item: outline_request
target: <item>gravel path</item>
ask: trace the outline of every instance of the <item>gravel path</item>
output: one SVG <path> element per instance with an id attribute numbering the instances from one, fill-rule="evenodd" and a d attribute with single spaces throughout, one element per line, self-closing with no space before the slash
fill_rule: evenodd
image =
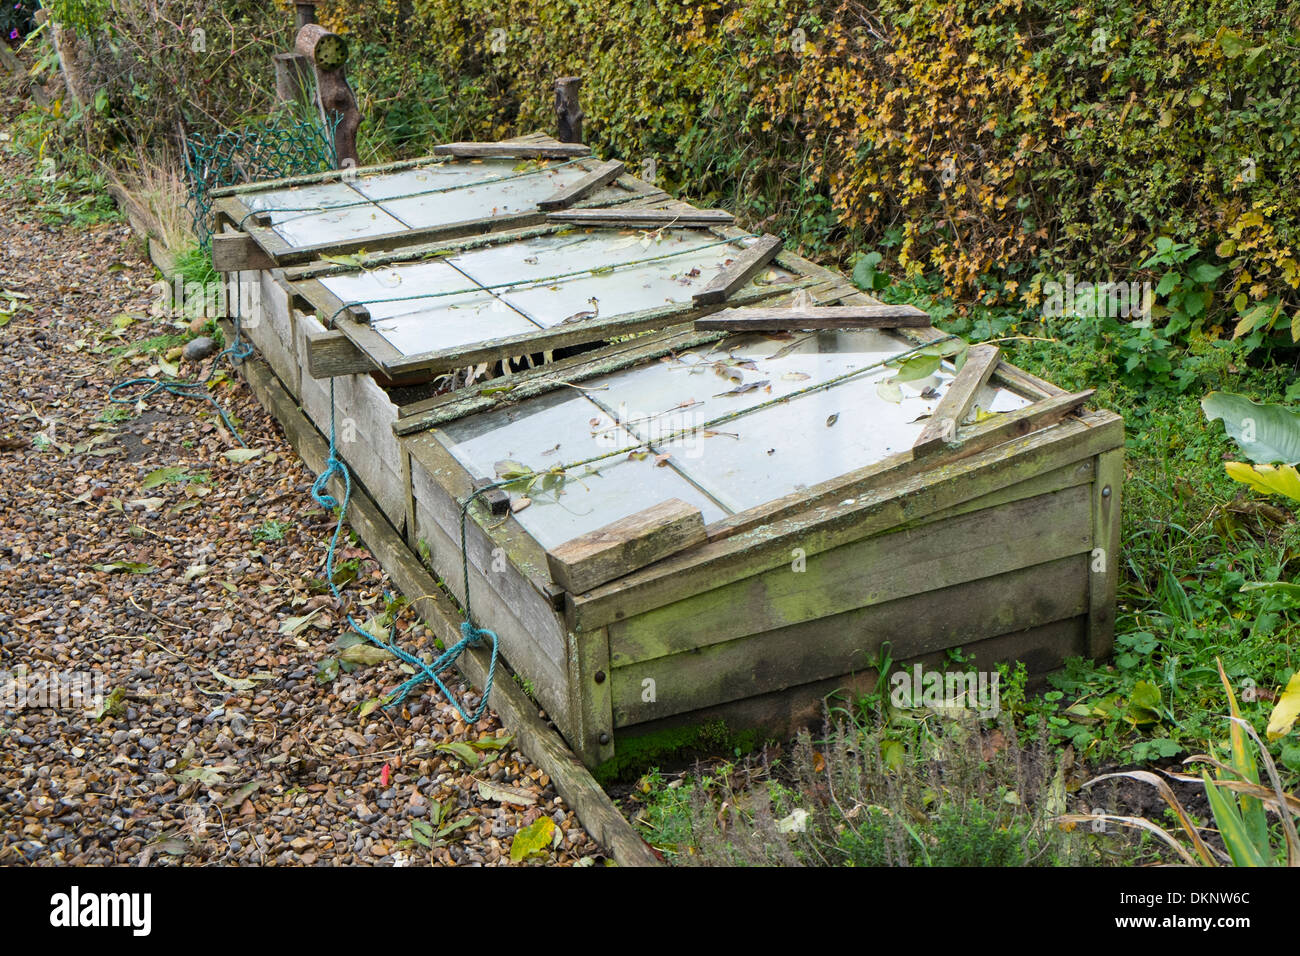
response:
<path id="1" fill-rule="evenodd" d="M 124 378 L 157 373 L 175 342 L 149 340 L 190 331 L 150 314 L 155 274 L 125 225 L 80 229 L 40 224 L 19 193 L 31 166 L 0 143 L 0 320 L 0 405 L 0 864 L 509 864 L 516 830 L 545 834 L 556 823 L 550 844 L 524 863 L 593 863 L 601 852 L 558 798 L 545 775 L 509 746 L 491 749 L 506 734 L 493 715 L 470 727 L 427 689 L 391 712 L 371 708 L 405 677 L 394 661 L 335 671 L 346 626 L 319 579 L 333 519 L 309 499 L 312 476 L 241 382 L 225 381 L 212 391 L 258 456 L 243 463 L 224 454 L 239 447 L 205 403 L 159 395 L 142 405 L 112 405 L 107 389 Z M 351 541 L 339 558 L 351 579 L 343 589 L 358 619 L 382 615 L 392 588 L 368 551 Z M 46 701 L 33 690 L 38 678 L 98 679 L 101 699 Z M 398 609 L 399 639 L 410 650 L 433 652 L 432 641 L 409 609 Z M 177 358 L 181 377 L 198 377 L 208 367 Z M 23 704 L 13 698 L 20 684 L 30 689 Z"/>

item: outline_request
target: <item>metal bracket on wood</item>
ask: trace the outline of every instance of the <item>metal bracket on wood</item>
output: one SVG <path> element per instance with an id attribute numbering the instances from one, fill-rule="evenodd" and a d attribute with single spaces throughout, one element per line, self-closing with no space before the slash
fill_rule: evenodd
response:
<path id="1" fill-rule="evenodd" d="M 487 506 L 491 514 L 495 516 L 504 516 L 510 512 L 510 496 L 501 486 L 485 492 L 479 496 L 479 500 Z M 495 483 L 489 479 L 483 478 L 474 480 L 475 490 Z"/>

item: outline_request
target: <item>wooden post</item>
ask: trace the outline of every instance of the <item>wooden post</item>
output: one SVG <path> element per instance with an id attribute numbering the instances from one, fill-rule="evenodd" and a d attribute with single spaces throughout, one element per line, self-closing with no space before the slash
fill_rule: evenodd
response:
<path id="1" fill-rule="evenodd" d="M 555 108 L 559 141 L 565 143 L 583 143 L 582 125 L 584 116 L 579 103 L 578 92 L 582 82 L 581 76 L 558 77 L 555 84 Z"/>
<path id="2" fill-rule="evenodd" d="M 316 68 L 317 101 L 326 129 L 332 129 L 336 155 L 340 168 L 355 167 L 359 160 L 356 145 L 356 136 L 361 120 L 360 112 L 346 76 L 347 46 L 343 38 L 314 23 L 308 23 L 299 29 L 295 45 L 297 53 L 310 59 Z"/>
<path id="3" fill-rule="evenodd" d="M 319 0 L 295 0 L 295 31 L 300 31 L 304 26 L 317 23 L 316 10 Z"/>
<path id="4" fill-rule="evenodd" d="M 311 98 L 312 88 L 312 68 L 309 60 L 298 53 L 279 53 L 272 56 L 275 78 L 276 97 L 278 103 L 292 103 Z"/>
<path id="5" fill-rule="evenodd" d="M 312 68 L 309 60 L 298 52 L 275 53 L 272 57 L 275 79 L 276 99 L 278 104 L 288 104 L 307 100 L 311 95 Z M 295 4 L 295 35 L 306 25 L 316 23 L 316 6 L 319 0 L 298 0 Z"/>

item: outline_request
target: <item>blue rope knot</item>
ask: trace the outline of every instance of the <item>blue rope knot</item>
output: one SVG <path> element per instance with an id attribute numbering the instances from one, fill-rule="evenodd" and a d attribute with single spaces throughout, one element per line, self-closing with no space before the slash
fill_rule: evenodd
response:
<path id="1" fill-rule="evenodd" d="M 315 480 L 311 488 L 311 496 L 321 507 L 332 511 L 338 507 L 338 500 L 325 490 L 329 481 L 336 473 L 342 475 L 345 485 L 345 499 L 350 497 L 350 475 L 343 463 L 334 454 L 332 449 L 325 469 Z"/>
<path id="2" fill-rule="evenodd" d="M 481 646 L 484 638 L 489 636 L 495 648 L 497 637 L 495 633 L 488 629 L 476 627 L 473 623 L 467 620 L 461 624 L 462 644 L 470 648 L 477 648 Z"/>

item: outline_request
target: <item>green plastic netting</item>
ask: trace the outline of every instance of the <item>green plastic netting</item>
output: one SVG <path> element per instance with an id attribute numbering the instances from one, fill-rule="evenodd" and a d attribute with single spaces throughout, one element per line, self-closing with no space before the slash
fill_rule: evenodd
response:
<path id="1" fill-rule="evenodd" d="M 267 121 L 249 123 L 237 129 L 224 130 L 214 135 L 192 134 L 186 137 L 184 159 L 189 181 L 187 206 L 192 216 L 194 231 L 203 247 L 208 245 L 212 228 L 212 191 L 229 185 L 321 172 L 337 167 L 333 139 L 315 122 L 290 118 L 274 118 Z"/>

